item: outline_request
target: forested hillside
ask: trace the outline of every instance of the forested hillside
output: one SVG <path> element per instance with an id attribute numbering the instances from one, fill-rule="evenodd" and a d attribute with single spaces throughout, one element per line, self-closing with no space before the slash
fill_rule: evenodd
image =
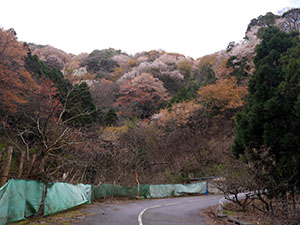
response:
<path id="1" fill-rule="evenodd" d="M 107 183 L 134 184 L 137 172 L 141 183 L 184 183 L 196 177 L 221 175 L 234 182 L 235 172 L 240 172 L 238 176 L 246 176 L 251 171 L 254 186 L 233 182 L 230 188 L 239 187 L 238 191 L 257 190 L 269 190 L 270 199 L 288 192 L 295 194 L 299 189 L 299 174 L 300 156 L 298 143 L 299 135 L 299 51 L 300 9 L 292 9 L 280 16 L 269 13 L 252 20 L 247 29 L 243 41 L 238 43 L 230 42 L 226 49 L 197 59 L 190 58 L 180 54 L 156 50 L 129 55 L 119 50 L 111 49 L 95 50 L 89 54 L 71 55 L 53 47 L 19 42 L 15 30 L 0 30 L 0 110 L 1 119 L 0 138 L 0 186 L 4 184 L 8 178 L 26 178 L 46 181 L 64 181 L 72 183 Z M 272 202 L 264 201 L 264 210 L 271 210 Z"/>

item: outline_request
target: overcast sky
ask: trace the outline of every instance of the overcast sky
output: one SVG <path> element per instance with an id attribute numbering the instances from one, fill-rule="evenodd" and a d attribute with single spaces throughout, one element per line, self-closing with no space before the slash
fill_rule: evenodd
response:
<path id="1" fill-rule="evenodd" d="M 78 54 L 82 52 L 90 52 L 95 49 L 116 48 L 133 55 L 137 52 L 162 49 L 168 52 L 177 52 L 195 58 L 226 48 L 229 42 L 242 40 L 250 20 L 268 12 L 276 13 L 286 7 L 300 7 L 300 0 L 25 0 L 0 0 L 1 11 L 0 16 L 0 26 L 5 29 L 12 28 L 16 30 L 19 40 L 44 45 L 48 44 L 65 51 L 69 53 Z"/>

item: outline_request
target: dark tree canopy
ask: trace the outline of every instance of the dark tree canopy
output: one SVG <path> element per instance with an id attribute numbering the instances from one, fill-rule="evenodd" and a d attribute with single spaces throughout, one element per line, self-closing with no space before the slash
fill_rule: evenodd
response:
<path id="1" fill-rule="evenodd" d="M 276 28 L 271 27 L 266 30 L 263 36 L 263 40 L 256 50 L 257 55 L 254 60 L 256 70 L 248 85 L 249 95 L 247 104 L 243 111 L 236 116 L 235 140 L 232 148 L 233 152 L 236 156 L 244 156 L 247 161 L 258 162 L 263 162 L 268 158 L 269 162 L 264 165 L 269 172 L 275 183 L 279 186 L 285 183 L 291 191 L 296 185 L 300 189 L 300 147 L 297 140 L 300 139 L 300 71 L 300 44 L 298 36 L 293 33 L 287 34 Z"/>
<path id="2" fill-rule="evenodd" d="M 121 50 L 110 49 L 112 48 L 108 49 L 100 50 L 95 50 L 91 53 L 89 55 L 84 61 L 82 66 L 87 66 L 88 71 L 92 73 L 106 73 L 113 72 L 115 67 L 119 67 L 118 63 L 111 59 L 112 57 L 116 55 L 121 54 Z"/>
<path id="3" fill-rule="evenodd" d="M 198 97 L 197 91 L 199 90 L 200 84 L 200 83 L 194 80 L 190 80 L 187 84 L 182 86 L 179 90 L 175 96 L 173 96 L 168 105 L 168 107 L 171 107 L 173 104 L 182 102 L 187 101 L 189 101 Z"/>
<path id="4" fill-rule="evenodd" d="M 199 79 L 201 83 L 201 86 L 206 86 L 204 85 L 212 84 L 216 83 L 216 78 L 215 73 L 213 69 L 211 64 L 208 63 L 208 64 L 203 65 L 200 70 L 200 75 L 199 77 L 195 77 L 195 79 Z"/>
<path id="5" fill-rule="evenodd" d="M 26 62 L 25 67 L 35 78 L 39 80 L 43 77 L 53 82 L 59 92 L 58 94 L 62 104 L 66 106 L 64 116 L 63 115 L 64 120 L 70 120 L 72 117 L 72 125 L 81 126 L 94 122 L 99 113 L 100 112 L 96 113 L 96 108 L 92 100 L 90 92 L 88 87 L 86 83 L 82 83 L 74 86 L 68 80 L 64 78 L 63 74 L 57 69 L 50 68 L 47 64 L 43 63 L 36 55 L 32 55 L 30 51 L 24 61 Z"/>
<path id="6" fill-rule="evenodd" d="M 57 69 L 50 68 L 50 67 L 39 59 L 37 55 L 32 55 L 31 51 L 29 50 L 27 55 L 25 58 L 25 66 L 26 70 L 30 72 L 36 79 L 41 79 L 41 77 L 44 77 L 54 82 L 56 87 L 58 88 L 60 93 L 62 94 L 67 92 L 68 87 L 72 86 L 70 82 L 64 78 L 63 74 Z"/>
<path id="7" fill-rule="evenodd" d="M 239 83 L 240 83 L 247 78 L 249 73 L 250 67 L 249 63 L 247 62 L 247 58 L 245 57 L 243 57 L 240 59 L 235 56 L 231 56 L 226 63 L 226 68 L 232 68 L 233 70 L 230 75 L 236 77 Z"/>
<path id="8" fill-rule="evenodd" d="M 74 126 L 77 127 L 82 127 L 88 124 L 90 124 L 96 121 L 97 116 L 100 116 L 100 111 L 96 111 L 96 108 L 92 100 L 88 85 L 84 82 L 73 87 L 73 91 L 69 95 L 66 107 L 66 112 L 64 116 L 65 120 L 69 120 L 74 117 L 70 122 L 69 124 Z"/>
<path id="9" fill-rule="evenodd" d="M 112 107 L 107 113 L 105 116 L 104 123 L 107 126 L 115 125 L 117 123 L 118 119 L 117 115 L 114 109 Z"/>

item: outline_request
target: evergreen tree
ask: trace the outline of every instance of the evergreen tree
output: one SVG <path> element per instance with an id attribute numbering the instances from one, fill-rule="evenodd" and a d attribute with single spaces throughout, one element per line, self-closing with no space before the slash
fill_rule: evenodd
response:
<path id="1" fill-rule="evenodd" d="M 248 77 L 248 73 L 250 69 L 250 66 L 248 65 L 247 58 L 245 57 L 243 57 L 240 59 L 235 56 L 231 56 L 226 63 L 226 68 L 230 68 L 230 66 L 233 70 L 230 75 L 236 77 L 239 83 L 240 83 Z"/>
<path id="2" fill-rule="evenodd" d="M 205 64 L 201 69 L 199 74 L 195 74 L 195 75 L 194 79 L 191 79 L 184 83 L 178 91 L 177 94 L 172 97 L 168 104 L 168 107 L 171 107 L 174 103 L 178 103 L 186 101 L 190 101 L 197 98 L 198 97 L 198 93 L 197 93 L 199 89 L 200 88 L 207 85 L 216 83 L 216 79 L 215 74 L 212 68 L 211 64 Z"/>
<path id="3" fill-rule="evenodd" d="M 71 84 L 68 80 L 64 79 L 64 77 L 62 73 L 57 69 L 50 68 L 50 67 L 39 59 L 37 55 L 33 55 L 32 56 L 31 51 L 28 51 L 27 55 L 25 58 L 25 66 L 26 70 L 30 72 L 35 78 L 39 80 L 42 77 L 46 77 L 44 78 L 49 79 L 54 82 L 55 86 L 57 87 L 59 91 L 62 96 L 66 95 L 67 90 L 71 88 Z"/>
<path id="4" fill-rule="evenodd" d="M 216 82 L 215 72 L 214 71 L 211 64 L 208 63 L 208 64 L 203 65 L 201 69 L 200 68 L 200 73 L 198 77 L 196 76 L 195 78 L 196 80 L 199 79 L 201 83 L 201 86 L 205 86 L 209 84 L 215 84 Z"/>
<path id="5" fill-rule="evenodd" d="M 274 183 L 268 185 L 269 193 L 284 193 L 291 190 L 296 186 L 300 189 L 300 147 L 297 141 L 300 137 L 300 106 L 300 87 L 300 43 L 298 37 L 295 33 L 287 34 L 281 31 L 276 27 L 267 28 L 263 36 L 263 40 L 256 50 L 257 55 L 254 60 L 256 70 L 248 86 L 249 94 L 247 104 L 243 111 L 236 115 L 235 140 L 232 147 L 233 153 L 237 156 L 243 156 L 249 162 L 255 163 L 260 162 L 264 162 L 264 169 L 269 172 L 269 176 L 273 179 Z"/>
<path id="6" fill-rule="evenodd" d="M 117 114 L 116 114 L 115 110 L 111 108 L 107 113 L 105 119 L 105 125 L 109 126 L 111 125 L 115 125 L 118 120 Z"/>
<path id="7" fill-rule="evenodd" d="M 198 97 L 197 91 L 199 90 L 200 86 L 200 82 L 196 80 L 191 80 L 185 85 L 184 85 L 181 87 L 176 95 L 172 97 L 168 104 L 168 107 L 171 107 L 174 103 L 178 103 L 186 101 L 190 101 Z"/>
<path id="8" fill-rule="evenodd" d="M 99 111 L 96 112 L 96 108 L 92 100 L 89 88 L 86 83 L 82 83 L 74 86 L 71 84 L 69 80 L 65 79 L 62 73 L 57 69 L 51 68 L 40 60 L 36 55 L 32 55 L 30 51 L 29 51 L 25 60 L 25 67 L 35 78 L 39 80 L 43 77 L 52 81 L 55 85 L 59 91 L 59 96 L 62 104 L 66 106 L 64 116 L 63 115 L 64 120 L 70 120 L 69 125 L 77 126 L 84 126 L 91 123 L 96 121 L 96 119 L 99 115 Z"/>
<path id="9" fill-rule="evenodd" d="M 88 85 L 84 82 L 74 86 L 73 91 L 70 93 L 69 98 L 67 101 L 66 109 L 66 113 L 64 115 L 64 119 L 66 120 L 70 120 L 68 119 L 73 118 L 70 122 L 69 124 L 78 127 L 86 126 L 88 124 L 95 122 L 97 117 L 100 112 L 101 111 L 96 111 L 96 108 L 92 100 Z"/>

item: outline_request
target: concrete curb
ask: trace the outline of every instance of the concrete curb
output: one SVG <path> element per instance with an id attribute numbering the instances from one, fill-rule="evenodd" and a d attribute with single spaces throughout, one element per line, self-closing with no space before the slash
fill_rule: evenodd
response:
<path id="1" fill-rule="evenodd" d="M 229 222 L 236 225 L 255 225 L 254 223 L 243 221 L 233 217 L 228 217 L 225 219 L 228 223 Z"/>

